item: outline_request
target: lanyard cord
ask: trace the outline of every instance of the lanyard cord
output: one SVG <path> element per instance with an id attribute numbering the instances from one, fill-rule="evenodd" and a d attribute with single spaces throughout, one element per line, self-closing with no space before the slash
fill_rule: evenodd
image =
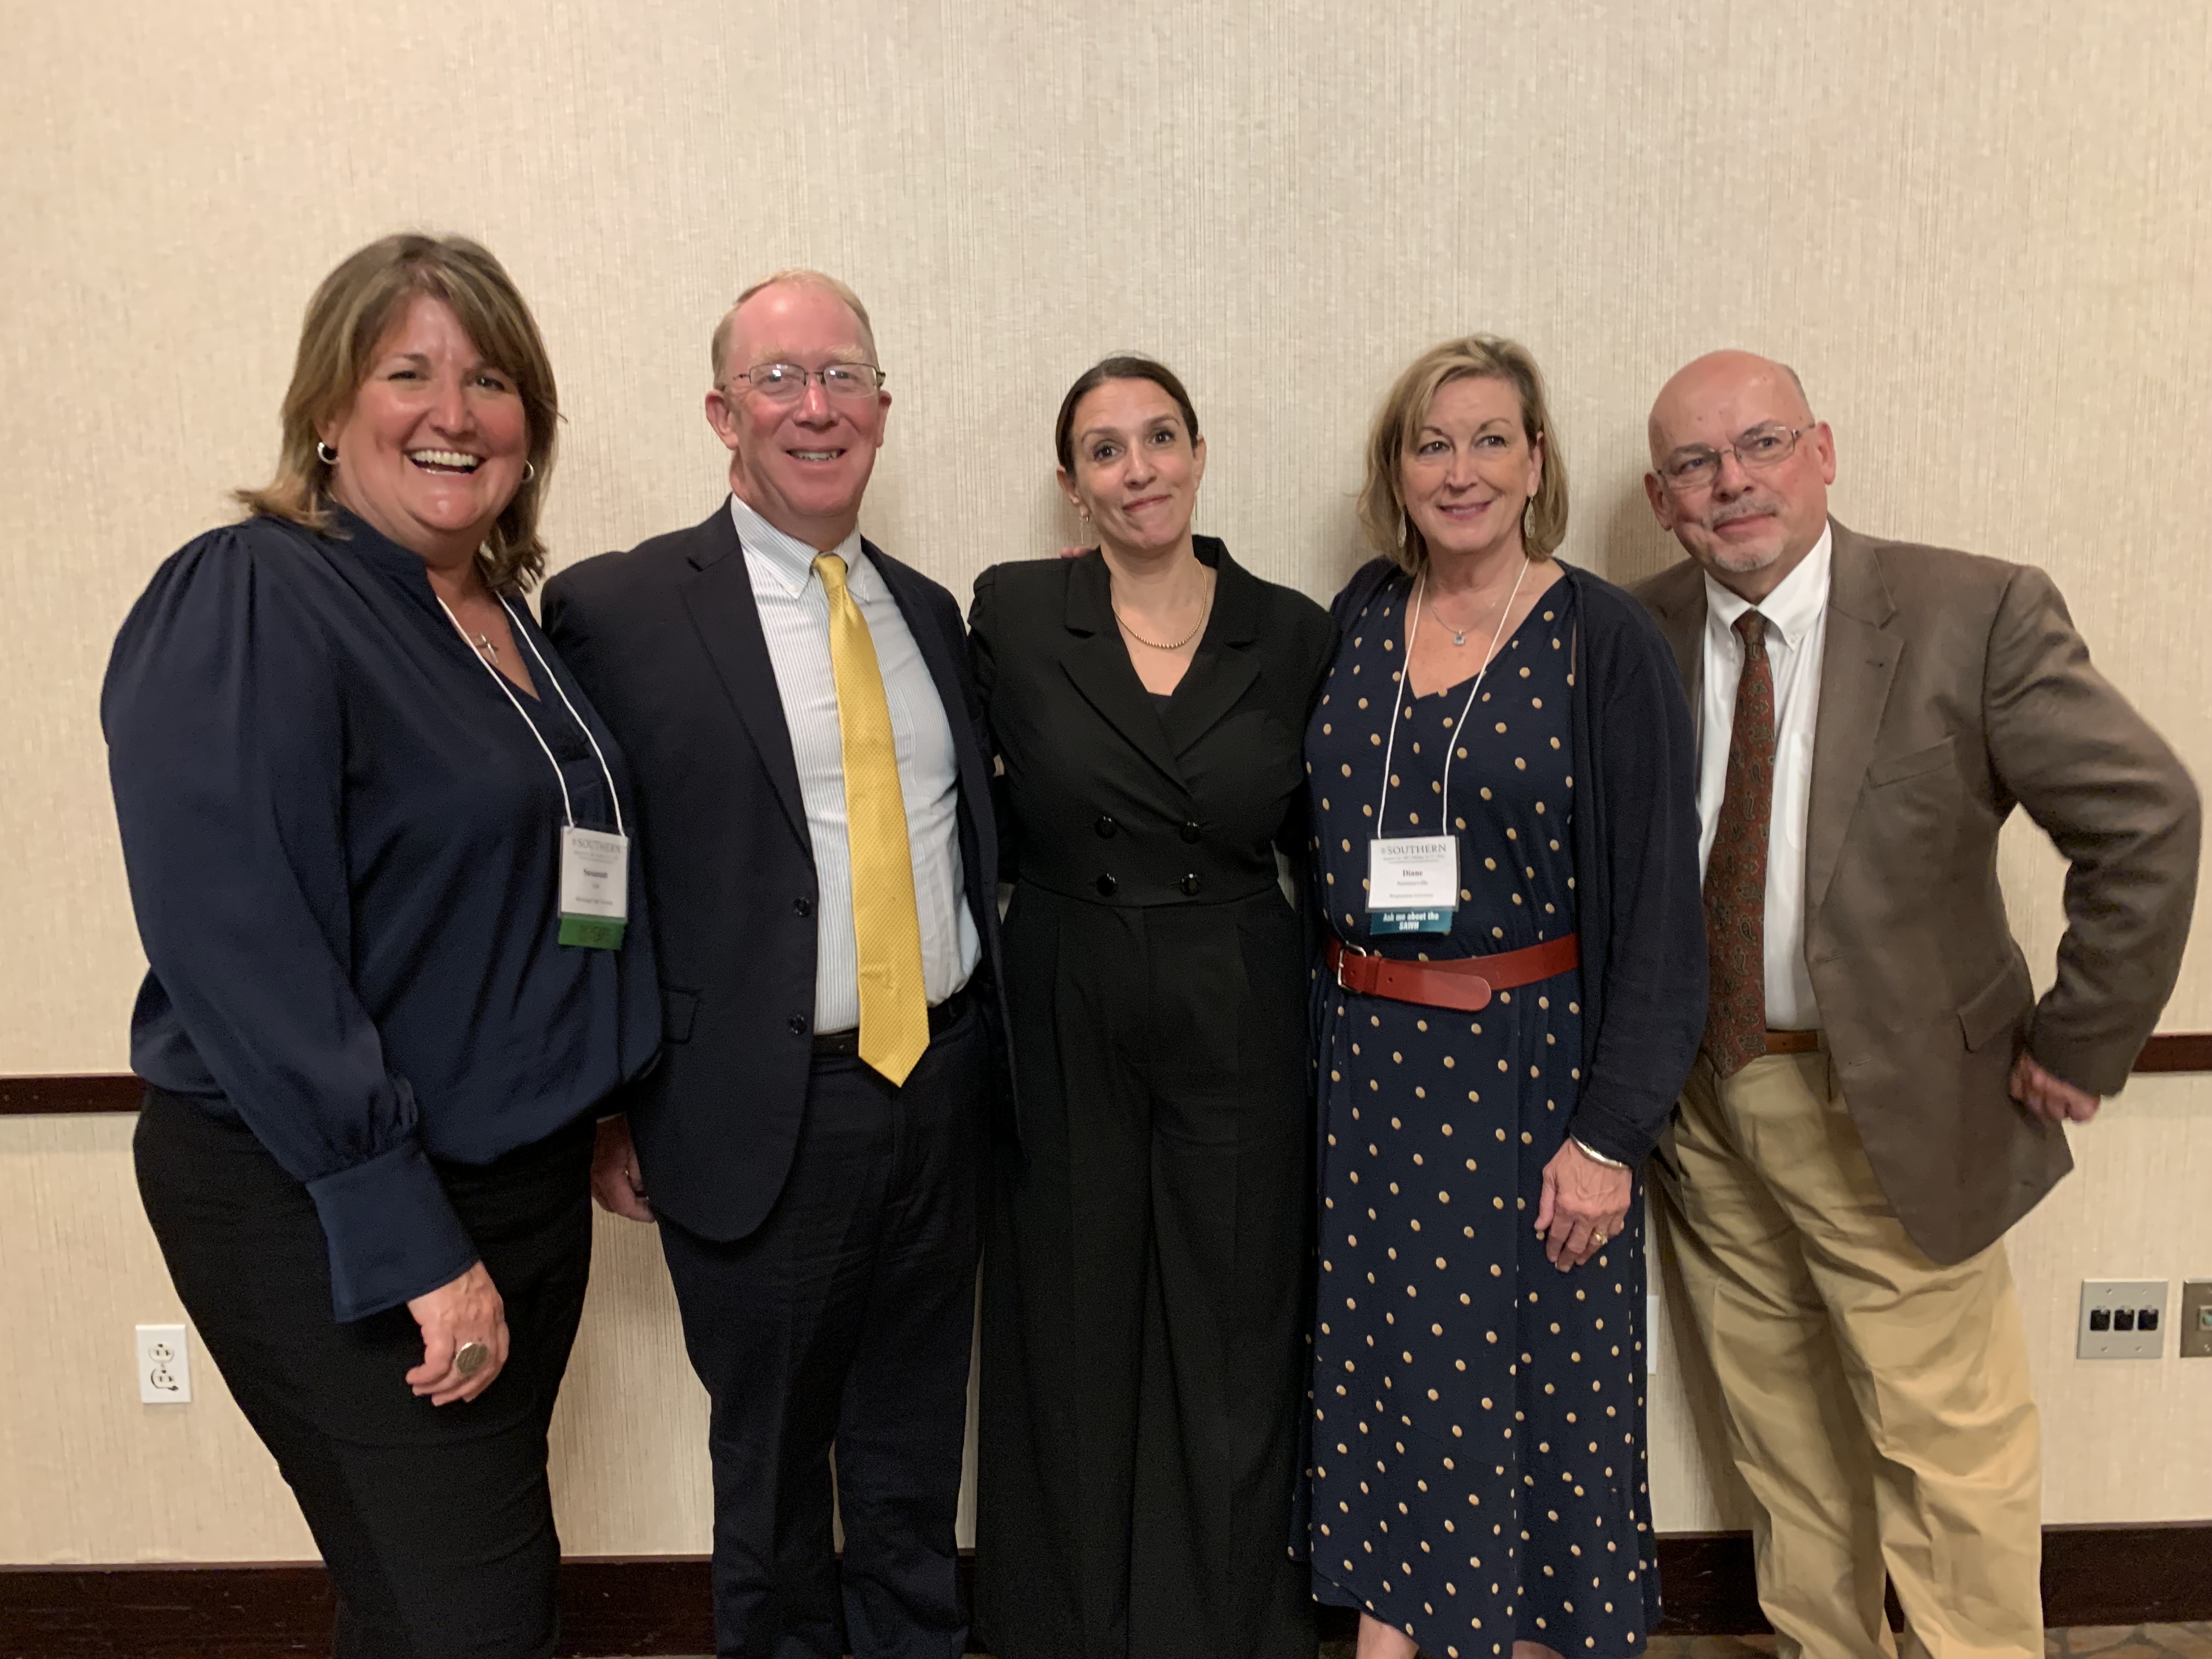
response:
<path id="1" fill-rule="evenodd" d="M 507 611 L 514 632 L 520 635 L 578 727 L 583 732 L 600 766 L 608 788 L 610 803 L 615 819 L 617 835 L 626 835 L 618 796 L 610 767 L 587 722 L 580 716 L 529 633 L 514 616 L 510 602 L 501 595 L 501 605 Z"/>
<path id="2" fill-rule="evenodd" d="M 1387 836 L 1384 810 L 1391 780 L 1390 769 L 1407 681 L 1410 678 L 1411 662 L 1426 577 L 1425 570 L 1415 583 L 1407 634 L 1407 647 L 1390 719 L 1390 736 L 1386 745 L 1382 790 L 1376 807 L 1376 836 Z M 1452 762 L 1464 729 L 1465 721 L 1502 640 L 1504 629 L 1529 562 L 1526 557 L 1497 624 L 1490 646 L 1474 678 L 1449 745 L 1442 786 L 1441 823 L 1449 825 L 1449 783 Z"/>
<path id="3" fill-rule="evenodd" d="M 565 825 L 575 828 L 571 800 L 562 769 L 535 721 L 531 720 L 508 680 L 478 651 L 449 605 L 439 595 L 439 604 L 472 656 L 489 673 L 530 730 L 555 773 L 562 793 Z M 514 617 L 504 597 L 500 599 L 515 631 L 522 636 L 570 714 L 584 731 L 605 775 L 619 835 L 623 832 L 620 808 L 610 769 L 587 726 L 580 719 L 543 657 Z"/>

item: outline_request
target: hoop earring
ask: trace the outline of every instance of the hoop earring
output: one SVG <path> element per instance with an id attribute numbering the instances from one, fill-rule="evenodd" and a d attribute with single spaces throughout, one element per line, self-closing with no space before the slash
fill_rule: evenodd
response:
<path id="1" fill-rule="evenodd" d="M 526 470 L 523 480 L 523 484 L 526 485 L 533 482 L 538 472 L 533 462 L 526 461 Z"/>
<path id="2" fill-rule="evenodd" d="M 319 441 L 315 447 L 318 458 L 325 466 L 335 467 L 339 459 L 338 452 L 324 442 Z"/>

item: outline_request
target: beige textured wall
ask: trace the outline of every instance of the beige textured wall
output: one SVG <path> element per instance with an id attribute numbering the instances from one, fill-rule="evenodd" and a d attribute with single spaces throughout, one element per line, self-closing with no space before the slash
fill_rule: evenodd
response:
<path id="1" fill-rule="evenodd" d="M 1048 481 L 1048 417 L 1073 373 L 1116 346 L 1159 352 L 1190 380 L 1213 450 L 1201 521 L 1261 572 L 1327 597 L 1350 567 L 1358 437 L 1378 390 L 1406 355 L 1448 332 L 1486 327 L 1522 337 L 1550 371 L 1577 494 L 1568 556 L 1632 577 L 1668 557 L 1639 500 L 1642 411 L 1675 362 L 1723 342 L 1787 355 L 1838 431 L 1847 521 L 2041 562 L 2058 576 L 2101 660 L 2204 773 L 2212 762 L 2212 584 L 2198 552 L 2212 509 L 2212 11 L 2139 0 L 1765 6 L 1560 0 L 1548 6 L 1280 0 L 1100 12 L 990 0 L 817 8 L 673 0 L 649 8 L 362 1 L 349 8 L 0 0 L 0 1073 L 118 1069 L 137 957 L 106 797 L 94 698 L 112 631 L 158 560 L 223 513 L 222 490 L 266 471 L 299 312 L 314 280 L 361 240 L 403 225 L 468 230 L 500 252 L 539 310 L 570 417 L 550 528 L 563 560 L 696 519 L 719 498 L 720 455 L 697 411 L 710 322 L 748 277 L 797 261 L 842 273 L 870 300 L 897 402 L 866 527 L 959 592 L 985 562 L 1048 550 L 1065 532 Z M 127 1373 L 131 1325 L 175 1307 L 130 1188 L 125 1120 L 0 1121 L 0 1560 L 286 1558 L 309 1547 L 271 1469 L 202 1366 L 191 1408 L 140 1408 Z M 2068 1337 L 2080 1277 L 2212 1274 L 2212 1079 L 2144 1081 L 2078 1141 L 2084 1168 L 2014 1239 L 2047 1419 L 2053 1520 L 2176 1518 L 2212 1511 L 2212 1364 L 2077 1365 Z M 556 1475 L 569 1547 L 608 1553 L 703 1549 L 702 1413 L 648 1237 L 605 1224 L 591 1314 L 559 1425 Z M 1709 1492 L 1674 1363 L 1661 1355 L 1654 1440 L 1662 1525 L 1735 1518 Z M 2006 854 L 2023 935 L 2045 961 L 2059 923 L 2051 854 L 2027 831 Z M 2168 1027 L 2212 1028 L 2212 948 L 2198 945 Z"/>

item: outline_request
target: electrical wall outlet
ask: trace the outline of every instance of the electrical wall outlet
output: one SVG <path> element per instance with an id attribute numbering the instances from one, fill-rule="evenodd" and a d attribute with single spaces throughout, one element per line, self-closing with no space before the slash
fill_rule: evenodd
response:
<path id="1" fill-rule="evenodd" d="M 2087 1359 L 2158 1358 L 2163 1352 L 2165 1315 L 2169 1286 L 2166 1281 L 2083 1281 L 2078 1324 L 2077 1358 Z"/>
<path id="2" fill-rule="evenodd" d="M 2179 1310 L 2176 1316 L 2179 1355 L 2183 1358 L 2212 1358 L 2212 1280 L 2194 1280 L 2183 1283 Z"/>
<path id="3" fill-rule="evenodd" d="M 142 1404 L 188 1404 L 191 1398 L 186 1329 L 182 1324 L 141 1325 L 136 1326 L 137 1381 Z"/>

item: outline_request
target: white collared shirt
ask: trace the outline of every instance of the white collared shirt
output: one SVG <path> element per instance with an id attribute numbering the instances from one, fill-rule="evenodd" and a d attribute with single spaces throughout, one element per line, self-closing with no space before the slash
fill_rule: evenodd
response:
<path id="1" fill-rule="evenodd" d="M 1832 565 L 1832 532 L 1826 527 L 1802 562 L 1759 604 L 1776 699 L 1776 747 L 1766 879 L 1764 938 L 1766 1024 L 1777 1030 L 1816 1029 L 1822 1024 L 1804 954 L 1806 834 Z M 1706 574 L 1707 619 L 1703 644 L 1698 801 L 1701 875 L 1709 862 L 1725 788 L 1728 755 L 1745 649 L 1734 625 L 1752 605 Z"/>
<path id="2" fill-rule="evenodd" d="M 817 880 L 815 1030 L 828 1033 L 853 1030 L 859 1023 L 858 969 L 841 730 L 829 641 L 828 596 L 812 566 L 817 550 L 775 528 L 734 495 L 731 504 L 792 742 Z M 857 529 L 833 550 L 848 566 L 848 586 L 869 629 L 885 690 L 908 825 L 927 999 L 933 1006 L 964 987 L 980 959 L 980 937 L 965 897 L 957 818 L 957 764 L 950 722 L 931 673 L 890 591 L 867 556 Z"/>

